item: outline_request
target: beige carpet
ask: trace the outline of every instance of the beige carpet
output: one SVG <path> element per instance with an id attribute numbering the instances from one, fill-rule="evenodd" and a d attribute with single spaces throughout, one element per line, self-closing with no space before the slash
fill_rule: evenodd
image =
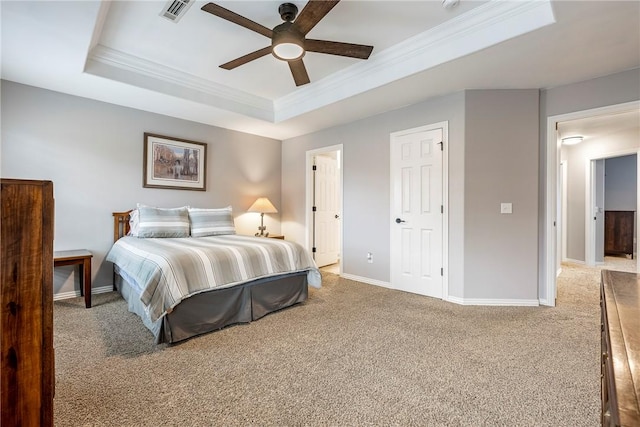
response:
<path id="1" fill-rule="evenodd" d="M 399 425 L 428 426 L 595 426 L 599 424 L 599 270 L 567 265 L 559 282 L 558 307 L 467 307 L 351 281 L 324 272 L 324 288 L 311 291 L 307 303 L 275 313 L 250 324 L 233 326 L 174 346 L 154 346 L 150 334 L 135 315 L 127 312 L 125 303 L 116 293 L 94 295 L 94 307 L 86 310 L 80 297 L 54 303 L 56 363 L 55 425 L 60 426 L 147 426 L 168 425 L 213 426 L 321 425 L 328 426 Z"/>

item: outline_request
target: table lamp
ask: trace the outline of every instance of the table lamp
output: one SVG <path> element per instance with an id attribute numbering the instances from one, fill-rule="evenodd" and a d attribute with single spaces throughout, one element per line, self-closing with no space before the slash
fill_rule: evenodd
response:
<path id="1" fill-rule="evenodd" d="M 260 197 L 254 202 L 248 210 L 248 212 L 256 212 L 260 213 L 261 217 L 261 223 L 258 228 L 259 232 L 255 234 L 255 236 L 262 237 L 268 237 L 269 233 L 265 233 L 266 228 L 263 221 L 265 213 L 277 213 L 277 210 L 267 197 Z"/>

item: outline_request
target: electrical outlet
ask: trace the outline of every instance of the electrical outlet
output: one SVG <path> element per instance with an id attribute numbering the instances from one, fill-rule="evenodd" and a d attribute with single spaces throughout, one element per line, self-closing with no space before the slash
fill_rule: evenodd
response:
<path id="1" fill-rule="evenodd" d="M 370 252 L 368 252 L 366 258 L 368 263 L 373 263 L 373 254 Z"/>

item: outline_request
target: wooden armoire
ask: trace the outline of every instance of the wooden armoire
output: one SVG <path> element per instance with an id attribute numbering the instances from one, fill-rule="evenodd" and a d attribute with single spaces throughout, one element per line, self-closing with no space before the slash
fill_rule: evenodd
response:
<path id="1" fill-rule="evenodd" d="M 53 249 L 54 211 L 53 184 L 49 181 L 2 179 L 0 203 L 0 276 L 0 340 L 1 368 L 0 423 L 3 427 L 24 426 L 53 426 L 54 366 L 53 341 Z"/>
<path id="2" fill-rule="evenodd" d="M 615 211 L 607 210 L 605 213 L 604 249 L 605 255 L 629 255 L 633 258 L 634 249 L 633 246 L 635 233 L 634 231 L 635 211 Z"/>

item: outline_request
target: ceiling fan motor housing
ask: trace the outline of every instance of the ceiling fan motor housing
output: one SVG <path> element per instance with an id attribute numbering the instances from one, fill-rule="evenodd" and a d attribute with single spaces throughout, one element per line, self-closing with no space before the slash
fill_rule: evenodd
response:
<path id="1" fill-rule="evenodd" d="M 282 19 L 287 22 L 292 22 L 295 18 L 298 12 L 298 9 L 296 5 L 291 3 L 284 3 L 279 6 L 278 11 Z"/>
<path id="2" fill-rule="evenodd" d="M 272 54 L 278 59 L 287 61 L 300 59 L 305 53 L 305 48 L 304 37 L 295 27 L 291 21 L 287 21 L 273 28 L 272 45 Z"/>

